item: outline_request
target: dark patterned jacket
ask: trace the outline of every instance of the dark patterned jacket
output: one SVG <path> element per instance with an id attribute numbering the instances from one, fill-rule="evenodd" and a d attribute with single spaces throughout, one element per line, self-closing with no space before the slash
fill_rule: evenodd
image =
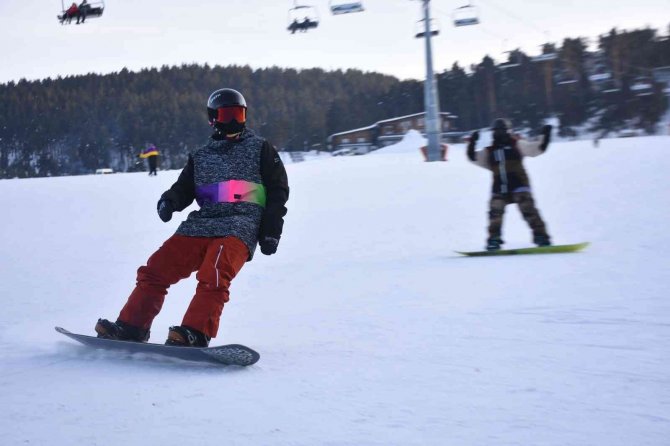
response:
<path id="1" fill-rule="evenodd" d="M 252 259 L 259 238 L 269 236 L 277 239 L 281 237 L 289 192 L 287 176 L 284 166 L 274 147 L 266 140 L 246 128 L 237 140 L 216 140 L 211 137 L 206 145 L 192 152 L 177 181 L 161 198 L 170 200 L 177 211 L 182 211 L 196 199 L 201 208 L 190 213 L 177 229 L 176 234 L 198 237 L 217 237 L 234 236 L 242 240 L 249 249 L 249 260 Z"/>
<path id="2" fill-rule="evenodd" d="M 493 178 L 492 193 L 506 195 L 515 192 L 530 192 L 530 182 L 522 161 L 524 156 L 535 157 L 545 152 L 549 141 L 529 141 L 516 138 L 510 135 L 505 135 L 506 137 L 495 139 L 492 145 L 487 147 L 480 151 L 475 151 L 476 142 L 471 140 L 467 149 L 467 155 L 470 161 L 493 172 Z"/>

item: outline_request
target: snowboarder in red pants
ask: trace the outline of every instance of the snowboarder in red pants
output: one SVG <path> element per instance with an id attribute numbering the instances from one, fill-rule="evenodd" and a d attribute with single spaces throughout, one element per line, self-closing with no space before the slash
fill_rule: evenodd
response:
<path id="1" fill-rule="evenodd" d="M 173 212 L 185 210 L 195 199 L 201 208 L 190 213 L 170 238 L 138 270 L 136 286 L 115 322 L 100 318 L 95 327 L 98 337 L 139 342 L 147 342 L 152 322 L 160 311 L 169 287 L 196 272 L 198 283 L 194 296 L 180 325 L 170 327 L 166 345 L 205 347 L 217 333 L 224 304 L 229 301 L 229 285 L 244 264 L 252 259 L 258 243 L 263 254 L 271 255 L 276 252 L 281 235 L 289 192 L 286 171 L 275 149 L 269 142 L 246 127 L 247 102 L 240 93 L 232 89 L 226 88 L 211 93 L 207 105 L 209 120 L 215 131 L 207 144 L 191 153 L 176 183 L 160 197 L 157 207 L 158 215 L 165 223 L 171 219 Z"/>
<path id="2" fill-rule="evenodd" d="M 493 172 L 492 196 L 490 201 L 488 237 L 486 249 L 490 251 L 499 250 L 502 244 L 501 231 L 505 207 L 509 204 L 516 203 L 533 233 L 533 242 L 539 246 L 549 246 L 551 242 L 544 223 L 535 205 L 531 191 L 529 179 L 522 162 L 524 156 L 534 157 L 543 154 L 546 150 L 550 142 L 552 126 L 546 124 L 542 129 L 542 140 L 535 142 L 521 139 L 509 133 L 510 125 L 506 119 L 496 119 L 492 125 L 493 137 L 493 144 L 480 151 L 475 151 L 479 135 L 478 130 L 472 133 L 467 150 L 467 155 L 470 161 Z"/>

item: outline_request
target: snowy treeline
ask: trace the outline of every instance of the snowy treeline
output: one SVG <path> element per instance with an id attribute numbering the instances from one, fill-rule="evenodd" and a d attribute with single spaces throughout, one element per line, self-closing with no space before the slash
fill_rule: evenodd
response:
<path id="1" fill-rule="evenodd" d="M 249 124 L 283 150 L 326 149 L 328 135 L 392 117 L 423 111 L 423 84 L 417 80 L 401 80 L 387 75 L 350 70 L 329 72 L 319 69 L 300 70 L 279 68 L 253 69 L 247 66 L 215 66 L 184 65 L 102 75 L 94 74 L 29 82 L 25 80 L 0 85 L 0 178 L 85 174 L 104 166 L 120 171 L 133 171 L 143 167 L 135 155 L 148 143 L 155 143 L 161 152 L 161 168 L 179 168 L 184 164 L 188 149 L 201 144 L 208 135 L 204 103 L 210 92 L 225 85 L 241 90 L 249 103 Z M 580 127 L 603 134 L 631 126 L 653 134 L 669 103 L 654 69 L 670 66 L 670 40 L 651 28 L 631 31 L 612 31 L 601 36 L 596 50 L 589 50 L 584 38 L 565 39 L 560 46 L 546 43 L 540 56 L 511 51 L 507 61 L 497 61 L 486 55 L 481 63 L 465 69 L 457 65 L 437 75 L 441 109 L 459 116 L 458 127 L 462 130 L 484 127 L 497 117 L 510 117 L 518 127 L 535 128 L 547 116 L 560 116 L 562 136 L 574 136 Z"/>

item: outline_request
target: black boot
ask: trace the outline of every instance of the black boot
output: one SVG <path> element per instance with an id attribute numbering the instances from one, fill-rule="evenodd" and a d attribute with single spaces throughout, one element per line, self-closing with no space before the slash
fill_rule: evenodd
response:
<path id="1" fill-rule="evenodd" d="M 551 244 L 550 238 L 548 235 L 544 234 L 540 234 L 538 235 L 534 235 L 534 237 L 533 241 L 537 246 L 541 247 L 546 246 L 550 246 Z"/>
<path id="2" fill-rule="evenodd" d="M 498 236 L 491 236 L 487 241 L 486 250 L 489 251 L 496 251 L 501 249 L 501 245 L 505 242 Z"/>
<path id="3" fill-rule="evenodd" d="M 95 327 L 95 330 L 98 338 L 137 342 L 147 342 L 151 331 L 130 325 L 119 320 L 118 319 L 115 323 L 105 319 L 99 319 Z"/>
<path id="4" fill-rule="evenodd" d="M 172 326 L 169 330 L 168 337 L 164 345 L 188 347 L 208 347 L 211 338 L 203 333 L 199 331 L 186 326 Z"/>

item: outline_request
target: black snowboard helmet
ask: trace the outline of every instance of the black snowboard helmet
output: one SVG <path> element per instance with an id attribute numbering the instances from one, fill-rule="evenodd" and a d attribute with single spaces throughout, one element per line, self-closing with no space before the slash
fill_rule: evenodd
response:
<path id="1" fill-rule="evenodd" d="M 511 127 L 511 123 L 506 119 L 502 118 L 498 118 L 496 119 L 495 119 L 491 126 L 491 130 L 495 131 L 497 130 L 508 131 Z"/>
<path id="2" fill-rule="evenodd" d="M 511 122 L 508 120 L 503 118 L 495 119 L 491 126 L 491 130 L 493 131 L 493 136 L 494 142 L 501 142 L 506 141 L 509 137 L 508 131 L 511 129 Z"/>
<path id="3" fill-rule="evenodd" d="M 230 88 L 224 88 L 215 91 L 210 95 L 207 103 L 208 121 L 215 128 L 217 132 L 226 135 L 239 133 L 245 128 L 246 120 L 247 105 L 245 99 L 242 94 L 235 90 Z"/>

